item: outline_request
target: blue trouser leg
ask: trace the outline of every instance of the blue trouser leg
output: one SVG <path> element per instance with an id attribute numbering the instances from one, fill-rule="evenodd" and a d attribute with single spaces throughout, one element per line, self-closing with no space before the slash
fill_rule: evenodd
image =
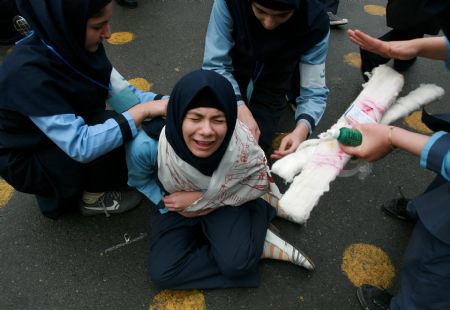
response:
<path id="1" fill-rule="evenodd" d="M 436 238 L 424 227 L 423 223 L 419 220 L 414 228 L 405 256 L 401 274 L 400 292 L 392 299 L 390 306 L 390 310 L 424 310 L 428 309 L 433 310 L 446 310 L 450 309 L 450 246 Z"/>
<path id="2" fill-rule="evenodd" d="M 152 241 L 150 257 L 150 277 L 155 284 L 163 288 L 182 289 L 206 288 L 249 287 L 258 286 L 259 278 L 257 267 L 262 252 L 265 235 L 269 224 L 275 215 L 275 210 L 261 200 L 251 202 L 239 207 L 223 207 L 203 217 L 191 218 L 186 218 L 176 213 L 170 212 L 164 215 L 156 214 L 152 221 Z"/>

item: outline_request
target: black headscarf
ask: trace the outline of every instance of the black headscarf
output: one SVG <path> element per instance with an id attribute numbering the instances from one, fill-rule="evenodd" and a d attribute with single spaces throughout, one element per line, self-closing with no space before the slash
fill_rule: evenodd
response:
<path id="1" fill-rule="evenodd" d="M 252 10 L 252 4 L 253 0 L 226 0 L 227 5 L 234 22 L 233 33 L 233 37 L 236 43 L 235 48 L 239 52 L 251 57 L 258 61 L 266 63 L 270 62 L 274 63 L 287 61 L 298 60 L 301 55 L 323 39 L 329 31 L 329 20 L 322 4 L 314 0 L 257 0 L 256 2 L 264 6 L 265 5 L 280 10 L 292 8 L 294 13 L 289 20 L 272 30 L 266 30 L 255 16 Z"/>
<path id="2" fill-rule="evenodd" d="M 197 169 L 205 175 L 211 176 L 219 164 L 228 146 L 230 140 L 233 134 L 236 123 L 237 115 L 236 99 L 233 88 L 228 80 L 219 74 L 213 71 L 203 70 L 196 70 L 186 75 L 177 82 L 171 94 L 167 112 L 167 124 L 165 129 L 165 133 L 168 141 L 176 153 L 181 159 Z M 227 131 L 223 143 L 215 153 L 206 158 L 201 158 L 197 157 L 189 150 L 184 141 L 182 129 L 182 124 L 187 111 L 195 107 L 201 107 L 214 107 L 224 112 L 227 125 Z"/>
<path id="3" fill-rule="evenodd" d="M 104 109 L 112 67 L 105 53 L 104 48 L 101 44 L 95 53 L 86 52 L 85 45 L 86 27 L 88 18 L 95 14 L 112 0 L 17 0 L 19 12 L 29 23 L 35 34 L 32 38 L 26 40 L 15 48 L 5 59 L 0 72 L 0 92 L 4 99 L 0 100 L 0 108 L 16 111 L 22 114 L 30 116 L 41 116 L 65 113 L 75 113 L 81 115 L 89 115 Z"/>

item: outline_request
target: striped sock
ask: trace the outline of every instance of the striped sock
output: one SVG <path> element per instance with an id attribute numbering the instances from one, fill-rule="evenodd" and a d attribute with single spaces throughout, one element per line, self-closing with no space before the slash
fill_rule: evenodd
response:
<path id="1" fill-rule="evenodd" d="M 286 252 L 282 251 L 280 248 L 265 240 L 262 255 L 261 257 L 264 258 L 275 259 L 277 260 L 290 261 L 289 257 Z"/>

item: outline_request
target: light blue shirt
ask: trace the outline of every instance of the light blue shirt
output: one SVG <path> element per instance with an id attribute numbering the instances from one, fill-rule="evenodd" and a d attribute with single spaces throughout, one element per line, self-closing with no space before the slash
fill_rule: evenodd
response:
<path id="1" fill-rule="evenodd" d="M 301 83 L 300 88 L 300 96 L 296 98 L 297 108 L 295 114 L 295 122 L 305 122 L 311 130 L 312 125 L 305 119 L 301 116 L 305 114 L 312 118 L 317 126 L 325 110 L 327 97 L 329 92 L 325 82 L 325 67 L 329 38 L 329 32 L 322 41 L 318 43 L 304 54 L 299 56 L 300 76 Z M 208 28 L 205 40 L 205 46 L 203 62 L 203 69 L 215 71 L 228 79 L 232 85 L 236 95 L 240 99 L 241 93 L 238 84 L 232 73 L 233 69 L 233 65 L 230 52 L 235 43 L 232 37 L 233 21 L 225 1 L 223 0 L 215 0 L 210 17 Z M 237 102 L 238 106 L 245 103 L 241 100 Z"/>
<path id="2" fill-rule="evenodd" d="M 87 125 L 82 117 L 72 114 L 59 114 L 61 115 L 43 116 L 34 116 L 30 117 L 33 123 L 51 140 L 68 155 L 75 160 L 84 163 L 89 162 L 105 154 L 123 144 L 122 132 L 116 120 L 110 119 L 101 124 L 93 125 Z M 140 102 L 144 102 L 152 100 L 157 94 L 150 92 L 143 92 L 130 85 L 130 88 Z M 126 119 L 131 130 L 133 138 L 137 133 L 137 129 L 134 121 L 128 112 L 121 113 Z"/>
<path id="3" fill-rule="evenodd" d="M 427 142 L 422 151 L 420 157 L 420 165 L 425 168 L 429 169 L 438 173 L 444 177 L 445 179 L 450 181 L 450 134 L 441 130 L 440 132 L 434 133 Z M 450 42 L 446 37 L 447 49 L 447 53 L 448 57 L 445 63 L 448 70 L 450 70 Z"/>
<path id="4" fill-rule="evenodd" d="M 156 182 L 157 178 L 157 163 L 158 141 L 151 138 L 142 130 L 140 130 L 136 137 L 126 145 L 126 158 L 128 169 L 128 185 L 134 187 L 142 193 L 156 205 L 160 202 L 163 195 L 162 191 Z"/>

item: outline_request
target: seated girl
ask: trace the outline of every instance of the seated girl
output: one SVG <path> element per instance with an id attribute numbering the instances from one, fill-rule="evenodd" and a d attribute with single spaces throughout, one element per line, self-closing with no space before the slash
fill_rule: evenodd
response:
<path id="1" fill-rule="evenodd" d="M 276 209 L 259 197 L 270 191 L 270 181 L 265 155 L 246 126 L 237 119 L 236 99 L 231 84 L 222 76 L 212 71 L 198 70 L 184 76 L 174 87 L 168 105 L 166 125 L 161 132 L 158 141 L 151 138 L 143 131 L 127 146 L 127 161 L 129 169 L 129 185 L 135 187 L 161 208 L 151 219 L 152 236 L 150 260 L 150 276 L 153 282 L 163 288 L 179 289 L 243 287 L 255 287 L 259 284 L 258 263 L 261 258 L 282 259 L 311 270 L 315 268 L 311 260 L 299 250 L 279 237 L 270 224 L 276 213 Z M 162 186 L 164 194 L 158 185 Z"/>

